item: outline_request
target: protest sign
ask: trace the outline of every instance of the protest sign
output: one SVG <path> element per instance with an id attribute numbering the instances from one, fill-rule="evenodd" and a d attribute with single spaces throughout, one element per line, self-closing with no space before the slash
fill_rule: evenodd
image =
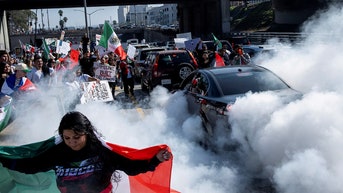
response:
<path id="1" fill-rule="evenodd" d="M 109 82 L 115 82 L 116 80 L 116 67 L 114 66 L 102 65 L 98 65 L 98 66 L 95 71 L 95 77 L 101 80 L 107 80 Z"/>
<path id="2" fill-rule="evenodd" d="M 85 104 L 91 102 L 107 102 L 112 101 L 114 100 L 112 95 L 111 90 L 109 86 L 108 81 L 103 80 L 99 82 L 99 83 L 95 81 L 89 82 L 85 82 L 81 84 L 83 84 L 84 92 L 81 98 L 81 104 Z"/>

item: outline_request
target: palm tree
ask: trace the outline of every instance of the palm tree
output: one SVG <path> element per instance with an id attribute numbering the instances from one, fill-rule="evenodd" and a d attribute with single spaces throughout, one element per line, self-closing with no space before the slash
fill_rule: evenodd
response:
<path id="1" fill-rule="evenodd" d="M 60 20 L 63 15 L 63 11 L 61 10 L 59 10 L 58 13 L 60 17 Z"/>
<path id="2" fill-rule="evenodd" d="M 64 25 L 64 20 L 60 20 L 59 23 L 61 31 L 62 29 L 63 31 Z"/>
<path id="3" fill-rule="evenodd" d="M 67 24 L 68 18 L 66 17 L 63 18 L 64 23 L 64 27 L 66 27 L 66 22 Z"/>
<path id="4" fill-rule="evenodd" d="M 59 22 L 61 30 L 63 29 L 63 27 L 64 23 L 62 19 L 63 13 L 63 11 L 61 10 L 59 10 L 58 13 L 60 17 L 60 22 Z"/>

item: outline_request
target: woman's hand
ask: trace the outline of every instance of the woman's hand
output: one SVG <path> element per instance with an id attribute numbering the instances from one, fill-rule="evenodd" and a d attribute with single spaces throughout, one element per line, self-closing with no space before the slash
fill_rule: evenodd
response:
<path id="1" fill-rule="evenodd" d="M 171 151 L 170 153 L 167 149 L 163 149 L 159 151 L 156 155 L 156 156 L 160 162 L 168 161 L 171 157 L 172 156 Z"/>

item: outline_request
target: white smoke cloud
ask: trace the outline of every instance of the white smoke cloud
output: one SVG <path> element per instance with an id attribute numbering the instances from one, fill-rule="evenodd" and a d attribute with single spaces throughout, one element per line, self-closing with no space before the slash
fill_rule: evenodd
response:
<path id="1" fill-rule="evenodd" d="M 342 88 L 340 84 L 342 80 L 343 68 L 340 64 L 343 58 L 340 53 L 342 42 L 338 37 L 342 30 L 340 22 L 343 18 L 343 12 L 341 8 L 336 6 L 320 13 L 307 22 L 303 32 L 309 36 L 299 44 L 293 45 L 289 48 L 283 49 L 272 59 L 263 64 L 280 76 L 294 88 L 304 93 L 304 98 L 283 106 L 278 98 L 267 93 L 257 94 L 249 94 L 239 100 L 232 108 L 230 120 L 233 126 L 233 137 L 239 141 L 242 145 L 240 157 L 244 163 L 243 165 L 249 174 L 254 175 L 262 174 L 266 178 L 272 179 L 276 189 L 279 193 L 318 192 L 342 192 L 343 188 L 338 181 L 342 179 L 342 172 L 343 160 L 339 148 L 342 144 L 343 123 L 340 118 L 343 114 L 342 107 Z"/>

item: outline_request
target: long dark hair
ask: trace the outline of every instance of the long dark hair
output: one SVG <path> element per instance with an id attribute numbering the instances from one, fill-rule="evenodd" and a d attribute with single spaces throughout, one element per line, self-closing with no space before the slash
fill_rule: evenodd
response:
<path id="1" fill-rule="evenodd" d="M 95 151 L 99 152 L 99 156 L 104 162 L 104 170 L 110 171 L 114 171 L 111 178 L 111 181 L 117 183 L 120 181 L 121 176 L 119 172 L 115 171 L 114 167 L 111 163 L 109 159 L 106 155 L 105 151 L 99 151 L 104 148 L 101 141 L 98 138 L 102 136 L 92 124 L 90 120 L 83 114 L 77 111 L 72 111 L 67 113 L 61 118 L 60 125 L 59 124 L 58 133 L 64 141 L 63 136 L 63 131 L 66 130 L 73 130 L 75 133 L 80 134 L 86 134 L 87 138 L 87 142 L 90 146 L 91 148 L 97 150 Z M 105 179 L 98 179 L 101 180 L 107 180 Z M 106 178 L 105 175 L 104 178 Z"/>
<path id="2" fill-rule="evenodd" d="M 97 136 L 99 134 L 88 118 L 83 114 L 77 111 L 72 111 L 67 113 L 62 117 L 58 130 L 59 135 L 62 137 L 63 131 L 67 129 L 69 130 L 73 130 L 75 133 L 80 134 L 86 134 L 89 140 L 90 138 L 91 142 L 100 142 Z"/>

